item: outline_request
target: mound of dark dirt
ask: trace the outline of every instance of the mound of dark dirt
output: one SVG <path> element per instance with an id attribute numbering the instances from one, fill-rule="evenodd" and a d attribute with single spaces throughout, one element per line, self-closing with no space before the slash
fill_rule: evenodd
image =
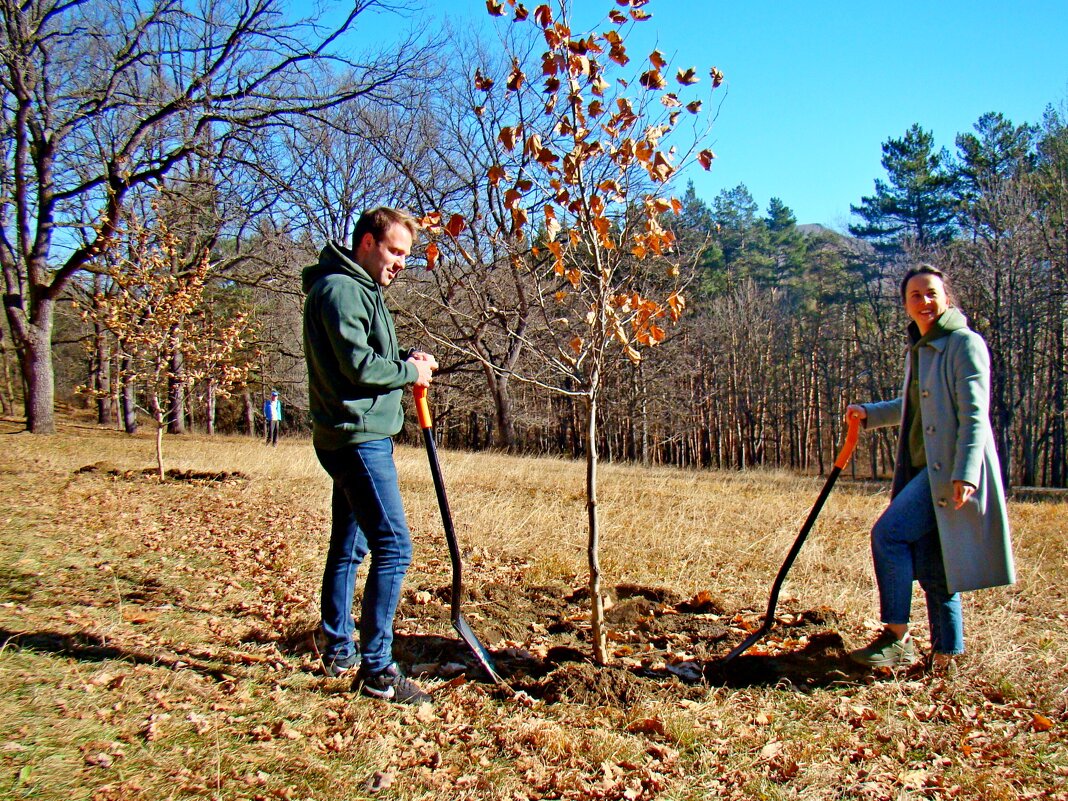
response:
<path id="1" fill-rule="evenodd" d="M 805 689 L 859 677 L 846 656 L 835 612 L 827 607 L 783 613 L 771 631 L 744 654 L 724 666 L 721 659 L 761 620 L 723 613 L 721 603 L 706 591 L 687 599 L 666 589 L 624 585 L 613 588 L 609 596 L 616 599 L 606 611 L 611 665 L 602 668 L 591 664 L 589 612 L 585 589 L 561 585 L 526 586 L 499 582 L 472 586 L 463 603 L 463 615 L 492 656 L 496 671 L 514 687 L 546 701 L 627 707 L 654 697 L 703 694 L 709 685 L 741 686 L 786 684 Z M 400 634 L 395 641 L 395 655 L 405 667 L 429 676 L 447 678 L 464 671 L 470 680 L 490 681 L 472 651 L 449 627 L 451 586 L 422 586 L 406 591 L 398 612 L 409 632 L 426 627 L 433 620 L 440 634 Z"/>
<path id="2" fill-rule="evenodd" d="M 628 709 L 649 696 L 649 689 L 644 681 L 628 670 L 612 666 L 600 667 L 586 663 L 569 663 L 555 670 L 547 676 L 537 693 L 544 700 L 550 703 L 569 702 L 595 707 L 605 706 Z"/>

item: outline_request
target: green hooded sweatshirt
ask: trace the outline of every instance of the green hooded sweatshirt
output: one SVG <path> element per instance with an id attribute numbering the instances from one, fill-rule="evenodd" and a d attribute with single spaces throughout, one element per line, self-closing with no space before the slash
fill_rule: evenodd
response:
<path id="1" fill-rule="evenodd" d="M 403 426 L 401 399 L 404 387 L 415 382 L 418 376 L 416 367 L 406 361 L 400 351 L 392 317 L 385 305 L 381 287 L 354 261 L 352 252 L 332 241 L 321 252 L 318 264 L 304 269 L 301 283 L 306 294 L 304 309 L 304 346 L 309 378 L 309 399 L 313 428 L 313 443 L 318 449 L 335 450 L 345 446 L 395 436 Z"/>
<path id="2" fill-rule="evenodd" d="M 948 335 L 953 331 L 967 328 L 967 319 L 958 309 L 950 307 L 936 320 L 926 334 L 921 336 L 915 322 L 909 323 L 908 332 L 910 347 L 910 379 L 907 392 L 906 405 L 906 430 L 908 434 L 908 449 L 912 467 L 918 471 L 926 466 L 926 454 L 923 437 L 923 425 L 919 400 L 919 350 L 930 342 Z"/>

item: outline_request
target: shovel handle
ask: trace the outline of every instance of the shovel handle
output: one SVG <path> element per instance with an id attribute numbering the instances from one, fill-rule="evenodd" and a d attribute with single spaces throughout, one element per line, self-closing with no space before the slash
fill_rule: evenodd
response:
<path id="1" fill-rule="evenodd" d="M 834 466 L 840 470 L 845 468 L 849 461 L 852 455 L 858 440 L 861 421 L 859 417 L 849 416 L 847 420 L 848 427 L 845 441 L 834 464 Z"/>
<path id="2" fill-rule="evenodd" d="M 433 425 L 432 418 L 427 400 L 427 388 L 416 384 L 413 388 L 413 396 L 415 401 L 418 420 L 421 429 L 427 430 L 431 429 Z"/>

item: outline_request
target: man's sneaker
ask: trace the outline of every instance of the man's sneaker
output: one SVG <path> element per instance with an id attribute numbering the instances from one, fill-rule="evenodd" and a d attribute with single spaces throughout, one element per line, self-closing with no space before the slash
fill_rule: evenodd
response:
<path id="1" fill-rule="evenodd" d="M 871 667 L 906 667 L 915 663 L 917 659 L 913 639 L 907 632 L 901 640 L 888 629 L 884 630 L 869 646 L 849 652 L 849 656 L 854 662 Z"/>
<path id="2" fill-rule="evenodd" d="M 358 668 L 361 662 L 361 658 L 360 653 L 356 652 L 348 655 L 335 657 L 331 658 L 324 655 L 320 657 L 321 662 L 325 675 L 332 678 L 339 678 L 347 676 L 353 671 Z"/>
<path id="3" fill-rule="evenodd" d="M 417 705 L 432 702 L 432 698 L 414 681 L 404 676 L 397 665 L 393 663 L 383 670 L 371 675 L 362 665 L 358 671 L 354 684 L 362 693 L 371 697 L 396 703 Z"/>

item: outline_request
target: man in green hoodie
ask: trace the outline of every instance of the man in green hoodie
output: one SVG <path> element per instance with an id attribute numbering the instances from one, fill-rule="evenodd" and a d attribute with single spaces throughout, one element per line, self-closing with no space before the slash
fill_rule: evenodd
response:
<path id="1" fill-rule="evenodd" d="M 350 249 L 332 241 L 323 248 L 318 264 L 304 270 L 304 344 L 309 377 L 309 398 L 316 456 L 333 480 L 331 536 L 322 586 L 322 662 L 326 674 L 333 677 L 355 674 L 355 687 L 368 696 L 403 703 L 424 703 L 431 697 L 402 673 L 392 659 L 393 620 L 413 552 L 393 459 L 393 437 L 403 427 L 402 393 L 407 385 L 428 386 L 438 365 L 433 356 L 416 350 L 401 354 L 391 314 L 384 304 L 383 291 L 404 267 L 419 229 L 415 220 L 404 212 L 384 207 L 365 212 L 357 222 Z M 361 607 L 359 649 L 353 642 L 352 604 L 356 569 L 369 552 L 371 556 Z"/>

